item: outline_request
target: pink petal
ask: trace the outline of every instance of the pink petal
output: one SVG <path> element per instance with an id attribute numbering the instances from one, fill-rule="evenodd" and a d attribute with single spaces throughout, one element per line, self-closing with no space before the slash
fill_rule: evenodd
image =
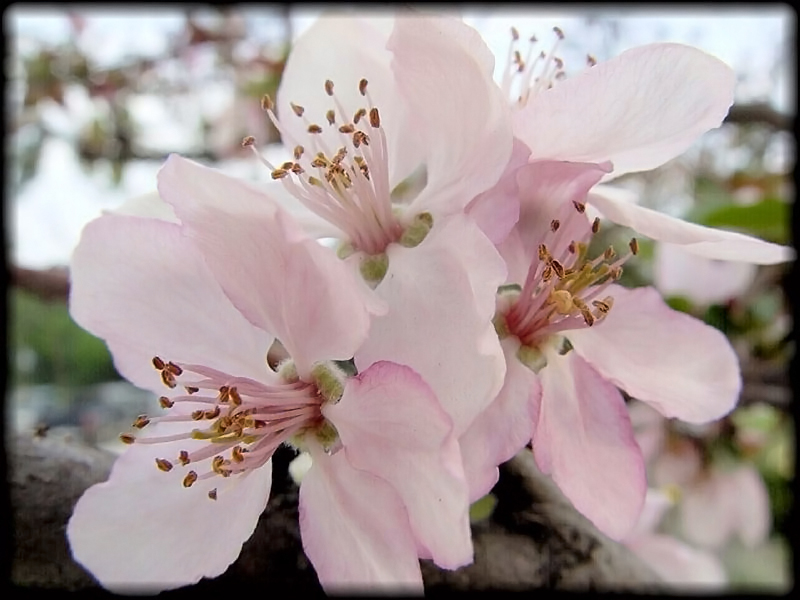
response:
<path id="1" fill-rule="evenodd" d="M 530 152 L 526 146 L 515 138 L 511 158 L 499 180 L 493 187 L 477 195 L 469 204 L 466 210 L 467 214 L 475 220 L 480 228 L 494 244 L 499 244 L 504 240 L 519 218 L 519 188 L 516 175 L 517 169 L 527 163 Z"/>
<path id="2" fill-rule="evenodd" d="M 675 485 L 683 487 L 692 484 L 701 472 L 703 467 L 703 459 L 697 446 L 692 440 L 685 438 L 671 440 L 670 446 L 655 458 L 651 466 L 652 485 L 660 486 Z"/>
<path id="3" fill-rule="evenodd" d="M 152 358 L 157 355 L 166 360 L 207 365 L 241 376 L 262 379 L 267 371 L 264 358 L 273 340 L 272 336 L 248 322 L 228 300 L 198 251 L 182 235 L 179 226 L 165 221 L 108 214 L 88 224 L 73 255 L 71 275 L 70 313 L 78 324 L 106 341 L 114 357 L 116 367 L 125 378 L 142 387 L 158 391 L 164 390 L 159 374 L 152 366 Z"/>
<path id="4" fill-rule="evenodd" d="M 643 458 L 635 440 L 624 400 L 617 389 L 602 378 L 593 368 L 574 352 L 561 356 L 554 352 L 547 351 L 548 365 L 539 373 L 542 384 L 542 398 L 538 422 L 533 434 L 533 450 L 537 463 L 543 472 L 549 474 L 572 504 L 604 533 L 614 539 L 623 539 L 639 520 L 647 489 Z"/>
<path id="5" fill-rule="evenodd" d="M 514 114 L 514 133 L 531 148 L 532 158 L 596 163 L 611 161 L 614 165 L 614 177 L 630 172 L 652 169 L 681 154 L 701 134 L 720 125 L 733 101 L 735 74 L 729 67 L 717 59 L 695 48 L 672 43 L 659 43 L 634 48 L 556 84 L 553 88 L 532 97 L 525 107 Z"/>
<path id="6" fill-rule="evenodd" d="M 656 531 L 662 519 L 666 512 L 673 504 L 667 495 L 656 489 L 648 488 L 643 508 L 638 521 L 634 529 L 629 535 L 626 540 L 645 535 L 650 533 Z"/>
<path id="7" fill-rule="evenodd" d="M 426 381 L 455 423 L 456 435 L 463 433 L 475 417 L 490 404 L 502 387 L 505 368 L 502 350 L 491 320 L 494 314 L 496 290 L 505 278 L 505 265 L 491 243 L 472 220 L 462 214 L 439 218 L 423 242 L 413 249 L 392 244 L 388 249 L 389 269 L 375 292 L 389 304 L 388 315 L 373 319 L 369 338 L 354 357 L 359 370 L 379 360 L 386 360 L 410 366 Z"/>
<path id="8" fill-rule="evenodd" d="M 700 423 L 720 418 L 736 406 L 741 388 L 741 379 L 737 356 L 722 332 L 688 315 L 668 308 L 654 288 L 627 289 L 613 284 L 607 291 L 614 299 L 613 307 L 607 317 L 594 327 L 569 332 L 568 336 L 576 351 L 604 377 L 634 397 L 651 405 L 664 415 L 695 423 Z"/>
<path id="9" fill-rule="evenodd" d="M 774 264 L 793 260 L 795 256 L 794 249 L 768 242 L 743 234 L 707 227 L 692 223 L 643 207 L 614 198 L 609 194 L 601 194 L 596 192 L 589 196 L 589 202 L 607 218 L 613 222 L 631 228 L 640 234 L 662 242 L 667 242 L 679 245 L 687 252 L 710 259 L 737 261 L 756 264 Z"/>
<path id="10" fill-rule="evenodd" d="M 411 204 L 417 212 L 447 213 L 463 209 L 475 195 L 495 184 L 508 164 L 512 149 L 510 109 L 498 86 L 493 81 L 493 56 L 477 32 L 456 18 L 413 15 L 398 17 L 387 47 L 394 54 L 391 66 L 400 93 L 408 107 L 410 127 L 416 132 L 427 170 L 427 186 Z"/>
<path id="11" fill-rule="evenodd" d="M 498 480 L 497 466 L 511 458 L 530 441 L 534 423 L 537 417 L 536 410 L 539 406 L 538 397 L 542 394 L 538 377 L 514 356 L 520 344 L 516 338 L 510 337 L 502 341 L 507 367 L 504 385 L 498 396 L 459 439 L 466 475 L 470 488 L 470 501 L 474 502 L 488 493 Z"/>
<path id="12" fill-rule="evenodd" d="M 680 508 L 681 526 L 682 536 L 695 545 L 707 548 L 721 548 L 730 538 L 739 518 L 736 498 L 731 496 L 731 490 L 724 474 L 717 471 L 711 471 L 708 475 L 683 491 Z"/>
<path id="13" fill-rule="evenodd" d="M 752 263 L 720 261 L 709 259 L 686 252 L 681 245 L 662 243 L 656 245 L 653 267 L 654 285 L 666 296 L 683 296 L 702 306 L 726 302 L 740 295 L 749 287 L 756 275 L 758 267 Z"/>
<path id="14" fill-rule="evenodd" d="M 353 468 L 342 451 L 330 456 L 317 451 L 313 456 L 314 463 L 303 479 L 300 490 L 299 519 L 304 550 L 314 566 L 321 583 L 329 593 L 363 592 L 368 591 L 422 593 L 423 589 L 419 564 L 407 514 L 395 490 L 382 479 L 364 471 Z"/>
<path id="15" fill-rule="evenodd" d="M 441 407 L 429 386 L 411 368 L 387 362 L 378 362 L 347 382 L 344 395 L 337 404 L 323 406 L 323 414 L 337 427 L 348 461 L 354 468 L 371 473 L 392 485 L 406 507 L 415 539 L 440 567 L 454 569 L 471 562 L 473 555 L 468 513 L 468 491 L 457 440 L 453 434 L 452 421 Z"/>
<path id="16" fill-rule="evenodd" d="M 770 534 L 772 519 L 769 496 L 764 482 L 757 469 L 751 466 L 742 466 L 729 475 L 730 481 L 730 494 L 737 500 L 738 514 L 736 526 L 739 536 L 745 546 L 752 548 L 764 542 Z"/>
<path id="17" fill-rule="evenodd" d="M 188 490 L 181 483 L 189 468 L 177 464 L 168 474 L 159 470 L 153 461 L 156 457 L 173 459 L 180 449 L 192 450 L 204 442 L 188 441 L 163 444 L 134 444 L 118 459 L 107 482 L 91 486 L 80 499 L 67 526 L 67 535 L 73 556 L 106 588 L 123 593 L 153 593 L 195 583 L 203 577 L 215 577 L 223 573 L 238 556 L 242 545 L 253 533 L 259 516 L 266 506 L 271 486 L 271 465 L 267 464 L 246 476 L 216 477 L 198 481 Z M 186 424 L 163 423 L 148 427 L 148 433 L 163 435 L 186 429 Z M 218 488 L 217 500 L 211 500 L 207 493 L 213 488 Z"/>
<path id="18" fill-rule="evenodd" d="M 171 206 L 162 200 L 157 192 L 153 192 L 129 199 L 117 208 L 104 211 L 107 213 L 158 219 L 176 223 L 180 222 L 176 216 Z"/>
<path id="19" fill-rule="evenodd" d="M 694 548 L 670 536 L 657 534 L 650 534 L 625 543 L 635 554 L 652 568 L 665 581 L 685 591 L 722 592 L 727 584 L 727 575 L 721 562 L 714 554 Z"/>
<path id="20" fill-rule="evenodd" d="M 631 421 L 634 428 L 634 433 L 637 443 L 641 449 L 646 464 L 657 458 L 663 449 L 666 438 L 665 420 L 663 416 L 647 404 L 635 400 L 627 404 Z"/>
<path id="21" fill-rule="evenodd" d="M 301 378 L 307 375 L 313 363 L 320 360 L 349 359 L 366 335 L 369 327 L 369 310 L 378 310 L 369 290 L 332 252 L 305 235 L 291 217 L 257 189 L 218 171 L 172 155 L 159 173 L 159 189 L 163 198 L 173 205 L 185 228 L 186 235 L 197 244 L 210 268 L 233 303 L 252 323 L 276 335 L 294 360 Z"/>

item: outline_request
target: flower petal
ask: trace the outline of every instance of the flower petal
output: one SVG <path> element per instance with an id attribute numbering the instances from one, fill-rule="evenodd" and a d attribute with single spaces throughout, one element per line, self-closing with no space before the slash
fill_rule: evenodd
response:
<path id="1" fill-rule="evenodd" d="M 232 302 L 252 323 L 276 335 L 294 360 L 301 378 L 307 376 L 313 363 L 320 360 L 349 359 L 365 337 L 369 327 L 369 310 L 379 311 L 378 302 L 362 281 L 330 251 L 305 235 L 291 217 L 257 189 L 218 171 L 172 155 L 159 173 L 159 189 L 163 198 L 172 205 L 182 222 L 187 236 L 197 244 L 210 268 Z"/>
<path id="2" fill-rule="evenodd" d="M 498 182 L 491 188 L 477 195 L 467 206 L 466 213 L 477 222 L 481 229 L 496 246 L 504 240 L 519 218 L 519 187 L 516 175 L 518 168 L 526 164 L 530 153 L 529 149 L 519 140 L 514 139 L 512 154 L 506 167 Z"/>
<path id="3" fill-rule="evenodd" d="M 390 267 L 375 292 L 390 305 L 387 315 L 373 319 L 369 337 L 354 358 L 359 369 L 383 359 L 410 366 L 426 381 L 455 423 L 456 435 L 463 433 L 472 421 L 496 396 L 502 386 L 505 370 L 502 349 L 491 321 L 494 314 L 496 289 L 505 280 L 505 265 L 491 243 L 472 220 L 463 214 L 437 219 L 425 240 L 413 249 L 394 244 L 387 249 Z"/>
<path id="4" fill-rule="evenodd" d="M 299 512 L 300 526 L 304 551 L 313 564 L 321 583 L 329 593 L 343 593 L 369 590 L 421 594 L 423 590 L 421 574 L 414 541 L 406 512 L 395 490 L 381 478 L 352 467 L 342 451 L 328 457 L 320 451 L 313 455 L 313 465 L 304 477 L 300 489 Z"/>
<path id="5" fill-rule="evenodd" d="M 602 213 L 602 215 L 613 222 L 630 228 L 643 235 L 659 241 L 680 245 L 681 249 L 692 254 L 711 259 L 738 261 L 756 264 L 774 264 L 793 260 L 796 256 L 793 249 L 739 233 L 707 227 L 692 223 L 631 203 L 612 198 L 610 194 L 600 193 L 596 190 L 589 197 L 589 203 Z"/>
<path id="6" fill-rule="evenodd" d="M 683 537 L 693 544 L 706 548 L 720 548 L 728 541 L 739 519 L 737 500 L 731 496 L 724 473 L 712 470 L 708 475 L 690 487 L 684 488 L 680 508 L 680 523 Z"/>
<path id="7" fill-rule="evenodd" d="M 441 567 L 454 569 L 472 562 L 473 554 L 468 513 L 469 509 L 468 492 L 458 444 L 453 432 L 452 421 L 441 407 L 429 386 L 411 368 L 388 362 L 377 362 L 353 379 L 348 379 L 343 397 L 336 405 L 323 405 L 323 414 L 337 427 L 348 462 L 357 469 L 368 472 L 390 483 L 402 500 L 408 512 L 412 530 L 425 555 L 429 555 Z"/>
<path id="8" fill-rule="evenodd" d="M 692 47 L 671 43 L 659 43 L 634 48 L 556 84 L 553 88 L 532 97 L 525 107 L 514 114 L 514 133 L 531 148 L 532 158 L 596 163 L 611 161 L 614 165 L 613 177 L 617 177 L 625 173 L 652 169 L 681 154 L 701 134 L 720 125 L 733 101 L 735 73 L 720 60 Z"/>
<path id="9" fill-rule="evenodd" d="M 622 539 L 632 530 L 640 516 L 647 490 L 644 461 L 635 439 L 624 401 L 618 390 L 606 381 L 586 362 L 573 351 L 562 356 L 551 350 L 547 350 L 548 365 L 539 373 L 542 384 L 542 398 L 538 421 L 533 432 L 533 449 L 537 464 L 544 473 L 549 474 L 572 504 L 604 533 L 614 539 Z"/>
<path id="10" fill-rule="evenodd" d="M 576 351 L 604 377 L 634 397 L 651 405 L 664 415 L 695 423 L 701 423 L 720 418 L 736 406 L 741 388 L 741 377 L 737 357 L 729 342 L 722 332 L 688 315 L 668 308 L 654 288 L 627 289 L 613 284 L 608 290 L 615 304 L 606 318 L 594 327 L 569 332 L 568 336 Z"/>
<path id="11" fill-rule="evenodd" d="M 510 459 L 530 441 L 534 423 L 537 419 L 538 398 L 541 394 L 541 387 L 538 377 L 514 356 L 521 343 L 514 337 L 508 337 L 501 342 L 506 359 L 507 370 L 504 385 L 498 396 L 459 439 L 467 479 L 470 489 L 470 501 L 474 502 L 489 492 L 498 479 L 498 465 Z"/>
<path id="12" fill-rule="evenodd" d="M 736 524 L 739 536 L 745 546 L 752 548 L 767 540 L 770 532 L 772 519 L 769 495 L 764 482 L 757 469 L 751 466 L 742 466 L 730 475 L 730 494 L 737 500 L 738 512 L 738 518 Z"/>
<path id="13" fill-rule="evenodd" d="M 262 378 L 267 370 L 264 358 L 273 340 L 271 335 L 248 322 L 228 300 L 198 251 L 182 236 L 179 225 L 159 220 L 108 214 L 86 225 L 73 257 L 71 271 L 70 313 L 78 324 L 106 341 L 114 357 L 115 365 L 124 377 L 139 386 L 156 391 L 164 390 L 161 378 L 150 362 L 155 355 L 171 361 L 206 365 L 241 376 Z"/>
<path id="14" fill-rule="evenodd" d="M 414 15 L 398 17 L 387 47 L 393 54 L 391 66 L 399 92 L 409 109 L 409 126 L 416 131 L 427 169 L 427 186 L 413 202 L 411 207 L 418 212 L 447 213 L 463 209 L 476 194 L 494 185 L 505 169 L 511 155 L 513 138 L 511 128 L 510 109 L 498 86 L 493 81 L 493 56 L 476 31 L 456 18 Z"/>
<path id="15" fill-rule="evenodd" d="M 670 536 L 658 534 L 650 534 L 625 543 L 632 551 L 668 583 L 684 591 L 723 592 L 727 583 L 727 576 L 721 561 L 712 553 L 694 548 Z"/>
<path id="16" fill-rule="evenodd" d="M 198 481 L 188 490 L 181 483 L 189 467 L 176 466 L 167 474 L 157 469 L 154 459 L 160 457 L 172 458 L 182 448 L 190 451 L 203 442 L 188 441 L 163 444 L 134 444 L 116 462 L 108 481 L 89 488 L 79 500 L 67 527 L 67 535 L 74 559 L 87 568 L 105 588 L 122 593 L 153 593 L 195 583 L 203 577 L 215 577 L 223 573 L 238 556 L 242 545 L 253 533 L 259 516 L 266 506 L 271 486 L 271 463 L 243 476 L 215 477 Z M 186 429 L 186 424 L 162 423 L 152 426 L 152 433 L 162 435 Z M 207 494 L 213 488 L 218 488 L 217 500 L 211 500 Z"/>
<path id="17" fill-rule="evenodd" d="M 162 200 L 158 193 L 154 191 L 150 193 L 137 196 L 126 201 L 117 208 L 105 211 L 106 213 L 158 219 L 170 222 L 180 223 L 171 206 Z"/>

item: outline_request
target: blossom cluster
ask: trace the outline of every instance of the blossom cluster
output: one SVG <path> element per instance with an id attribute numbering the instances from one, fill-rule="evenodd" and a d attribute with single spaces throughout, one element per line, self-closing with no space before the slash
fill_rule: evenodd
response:
<path id="1" fill-rule="evenodd" d="M 515 31 L 503 82 L 493 81 L 494 58 L 476 31 L 450 16 L 402 13 L 392 17 L 324 16 L 298 39 L 289 57 L 276 99 L 263 98 L 262 107 L 282 135 L 287 160 L 273 165 L 261 156 L 253 138 L 244 139 L 270 171 L 274 186 L 255 185 L 173 154 L 158 173 L 157 192 L 134 200 L 86 225 L 72 262 L 71 314 L 80 325 L 106 341 L 121 375 L 160 396 L 163 415 L 141 415 L 107 481 L 86 491 L 66 529 L 73 556 L 110 590 L 158 592 L 219 575 L 235 560 L 270 498 L 272 453 L 283 443 L 307 454 L 311 465 L 300 486 L 300 527 L 304 549 L 327 591 L 353 587 L 422 590 L 419 558 L 453 570 L 473 561 L 468 506 L 492 490 L 501 464 L 530 443 L 538 465 L 600 530 L 616 540 L 628 537 L 641 516 L 647 490 L 644 462 L 621 390 L 667 417 L 702 424 L 727 414 L 737 402 L 741 380 L 736 356 L 722 332 L 667 306 L 653 288 L 628 289 L 618 284 L 625 263 L 639 252 L 635 237 L 626 248 L 595 251 L 591 241 L 605 219 L 701 256 L 763 264 L 790 260 L 790 250 L 742 234 L 700 227 L 618 199 L 604 182 L 625 173 L 652 169 L 684 151 L 698 136 L 720 124 L 733 100 L 734 74 L 724 63 L 696 49 L 672 43 L 639 47 L 568 77 L 554 52 L 564 33 L 554 30 L 555 48 L 523 61 Z"/>

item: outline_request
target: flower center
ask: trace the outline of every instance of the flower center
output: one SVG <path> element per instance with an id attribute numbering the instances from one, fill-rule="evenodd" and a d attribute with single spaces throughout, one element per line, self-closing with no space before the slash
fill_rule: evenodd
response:
<path id="1" fill-rule="evenodd" d="M 527 53 L 524 60 L 518 47 L 519 37 L 518 29 L 511 27 L 511 39 L 506 65 L 501 84 L 501 88 L 506 97 L 520 108 L 524 107 L 531 96 L 551 88 L 557 82 L 565 78 L 564 61 L 554 54 L 565 37 L 563 31 L 558 27 L 552 28 L 556 38 L 549 52 L 541 50 L 534 56 L 535 47 L 538 41 L 535 36 L 530 37 Z M 591 55 L 587 55 L 587 66 L 593 66 L 597 62 Z"/>
<path id="2" fill-rule="evenodd" d="M 333 107 L 325 114 L 326 126 L 309 121 L 303 106 L 290 102 L 295 117 L 303 120 L 310 135 L 311 148 L 306 148 L 293 138 L 274 113 L 274 105 L 267 95 L 262 100 L 262 106 L 286 143 L 294 147 L 293 158 L 276 168 L 257 155 L 272 171 L 272 178 L 281 180 L 288 191 L 311 211 L 337 227 L 347 235 L 350 246 L 369 255 L 381 255 L 389 244 L 400 240 L 405 230 L 393 209 L 390 194 L 387 142 L 381 123 L 380 113 L 371 100 L 366 79 L 361 79 L 358 85 L 359 93 L 366 99 L 366 107 L 351 107 L 347 110 L 334 92 L 334 84 L 329 80 L 325 82 L 325 91 L 332 100 Z M 340 145 L 334 149 L 328 145 L 332 137 L 322 135 L 325 127 L 335 129 Z M 244 145 L 255 148 L 253 138 L 245 138 Z"/>
<path id="3" fill-rule="evenodd" d="M 154 422 L 197 422 L 199 426 L 172 436 L 142 437 L 124 433 L 119 437 L 125 443 L 154 444 L 187 440 L 196 440 L 207 442 L 192 451 L 181 450 L 175 459 L 159 458 L 154 462 L 161 471 L 170 472 L 178 462 L 181 466 L 200 465 L 204 468 L 190 468 L 183 480 L 184 487 L 191 487 L 196 481 L 218 476 L 225 478 L 259 468 L 267 462 L 281 443 L 288 442 L 296 446 L 304 446 L 308 435 L 314 436 L 330 454 L 339 448 L 338 435 L 334 426 L 320 413 L 324 402 L 338 402 L 343 392 L 343 373 L 332 364 L 318 363 L 312 371 L 313 384 L 300 380 L 291 360 L 284 361 L 279 371 L 281 383 L 272 386 L 246 377 L 235 377 L 205 366 L 167 362 L 156 356 L 152 364 L 160 372 L 163 383 L 170 389 L 176 389 L 180 383 L 186 394 L 160 397 L 161 407 L 172 412 L 160 417 L 139 416 L 132 426 L 141 429 Z M 215 487 L 208 495 L 216 500 L 217 492 Z"/>
<path id="4" fill-rule="evenodd" d="M 553 219 L 549 228 L 538 246 L 537 258 L 531 262 L 524 285 L 513 284 L 500 289 L 495 326 L 500 336 L 515 335 L 523 345 L 523 353 L 534 353 L 520 360 L 534 365 L 542 355 L 537 349 L 555 334 L 569 330 L 593 326 L 607 315 L 613 306 L 613 297 L 600 297 L 606 288 L 621 277 L 623 264 L 639 250 L 635 237 L 629 244 L 629 253 L 619 259 L 611 246 L 595 259 L 588 259 L 588 248 L 591 237 L 599 231 L 599 219 L 589 222 L 585 215 L 585 204 L 575 203 L 561 208 L 560 219 Z"/>

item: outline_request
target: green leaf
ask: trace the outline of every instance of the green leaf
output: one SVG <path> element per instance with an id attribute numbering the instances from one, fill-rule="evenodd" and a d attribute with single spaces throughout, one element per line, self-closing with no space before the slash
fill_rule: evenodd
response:
<path id="1" fill-rule="evenodd" d="M 774 242 L 783 244 L 788 243 L 790 208 L 787 203 L 777 199 L 771 198 L 749 205 L 728 205 L 713 209 L 703 215 L 698 215 L 697 222 L 705 226 L 740 230 L 746 233 Z"/>
<path id="2" fill-rule="evenodd" d="M 496 505 L 497 501 L 496 497 L 491 494 L 488 494 L 481 498 L 471 505 L 469 511 L 470 522 L 474 523 L 482 521 L 490 517 Z"/>

